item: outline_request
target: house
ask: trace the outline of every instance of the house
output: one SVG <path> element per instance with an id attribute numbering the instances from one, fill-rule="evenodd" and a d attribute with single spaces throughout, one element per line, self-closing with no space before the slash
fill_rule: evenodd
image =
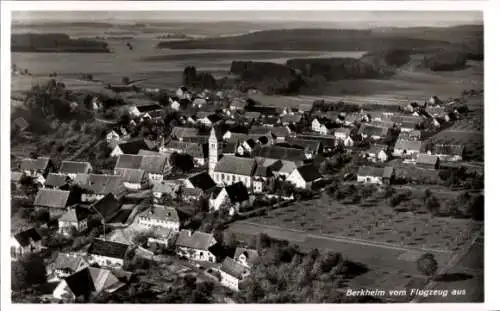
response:
<path id="1" fill-rule="evenodd" d="M 421 140 L 422 135 L 420 130 L 414 130 L 410 131 L 400 132 L 398 139 L 408 140 L 412 140 L 417 141 Z"/>
<path id="2" fill-rule="evenodd" d="M 58 189 L 64 186 L 69 184 L 71 182 L 71 178 L 68 176 L 63 174 L 57 173 L 49 173 L 47 177 L 44 185 L 46 188 L 53 189 Z"/>
<path id="3" fill-rule="evenodd" d="M 21 181 L 24 176 L 25 175 L 21 172 L 17 172 L 13 171 L 12 170 L 10 179 L 11 181 L 11 189 L 13 189 L 13 191 L 19 189 L 21 185 Z M 49 175 L 50 177 L 50 174 Z"/>
<path id="4" fill-rule="evenodd" d="M 276 138 L 276 142 L 285 142 L 287 138 L 291 135 L 291 131 L 289 127 L 287 126 L 275 126 L 270 129 L 271 134 Z"/>
<path id="5" fill-rule="evenodd" d="M 71 208 L 58 219 L 58 232 L 64 235 L 71 235 L 73 230 L 76 230 L 77 232 L 81 232 L 87 229 L 87 222 L 89 214 L 89 210 L 87 208 L 76 206 L 77 207 Z"/>
<path id="6" fill-rule="evenodd" d="M 195 202 L 201 198 L 204 194 L 203 190 L 199 188 L 182 188 L 181 191 L 181 197 L 182 201 L 189 203 Z"/>
<path id="7" fill-rule="evenodd" d="M 176 243 L 176 253 L 179 257 L 197 261 L 206 261 L 210 262 L 215 263 L 216 259 L 215 255 L 211 251 L 211 247 L 215 245 L 217 242 L 212 234 L 202 232 L 198 231 L 192 232 L 188 230 L 181 230 L 177 238 Z"/>
<path id="8" fill-rule="evenodd" d="M 222 119 L 219 115 L 215 114 L 209 114 L 201 118 L 197 116 L 198 117 L 197 122 L 202 124 L 207 127 L 208 127 L 216 125 L 222 121 Z"/>
<path id="9" fill-rule="evenodd" d="M 177 111 L 180 109 L 180 103 L 176 100 L 169 99 L 170 103 L 170 106 L 172 110 Z"/>
<path id="10" fill-rule="evenodd" d="M 137 139 L 130 141 L 116 145 L 110 154 L 111 157 L 116 157 L 125 154 L 133 155 L 137 155 L 139 151 L 144 149 L 145 150 L 152 149 L 153 146 L 148 144 L 144 139 Z"/>
<path id="11" fill-rule="evenodd" d="M 185 183 L 181 180 L 164 180 L 162 181 L 154 184 L 153 187 L 152 191 L 153 195 L 155 201 L 159 201 L 166 197 L 174 198 L 178 197 L 177 196 L 181 191 L 182 185 Z"/>
<path id="12" fill-rule="evenodd" d="M 256 163 L 254 159 L 238 157 L 234 156 L 223 156 L 216 164 L 212 176 L 213 180 L 218 184 L 223 185 L 228 185 L 242 181 L 247 188 L 252 188 L 252 177 L 256 167 Z"/>
<path id="13" fill-rule="evenodd" d="M 297 140 L 298 139 L 308 140 L 312 140 L 316 141 L 320 143 L 320 146 L 319 153 L 323 153 L 327 154 L 330 153 L 334 151 L 338 143 L 334 136 L 311 135 L 304 134 L 300 134 L 296 135 Z"/>
<path id="14" fill-rule="evenodd" d="M 41 251 L 43 247 L 41 243 L 42 243 L 42 238 L 38 232 L 35 228 L 32 228 L 27 230 L 20 232 L 11 237 L 11 259 L 16 260 L 26 255 L 33 253 L 37 253 Z"/>
<path id="15" fill-rule="evenodd" d="M 184 184 L 185 188 L 197 189 L 201 189 L 204 193 L 208 193 L 208 192 L 216 187 L 216 183 L 214 181 L 207 172 L 203 172 L 192 175 L 186 179 Z"/>
<path id="16" fill-rule="evenodd" d="M 170 244 L 176 237 L 178 231 L 175 231 L 171 229 L 163 227 L 159 227 L 157 226 L 151 228 L 152 232 L 152 236 L 149 236 L 147 242 L 148 247 L 154 243 L 155 243 L 159 245 L 163 245 L 167 248 Z"/>
<path id="17" fill-rule="evenodd" d="M 143 116 L 147 113 L 154 112 L 152 111 L 162 110 L 162 108 L 159 104 L 155 103 L 150 103 L 152 104 L 145 104 L 141 105 L 133 106 L 129 109 L 131 115 L 135 117 L 139 117 Z"/>
<path id="18" fill-rule="evenodd" d="M 197 128 L 183 127 L 177 127 L 177 126 L 173 128 L 171 132 L 171 137 L 174 139 L 181 141 L 186 137 L 193 137 L 198 136 L 198 130 Z"/>
<path id="19" fill-rule="evenodd" d="M 89 264 L 97 263 L 100 267 L 118 268 L 122 268 L 130 245 L 114 242 L 98 239 L 94 239 L 91 244 L 87 251 L 89 258 Z"/>
<path id="20" fill-rule="evenodd" d="M 209 201 L 210 209 L 217 211 L 226 206 L 227 205 L 230 215 L 233 215 L 239 211 L 239 208 L 244 207 L 250 206 L 253 202 L 248 193 L 247 187 L 241 182 L 237 182 L 232 184 L 225 187 L 219 192 L 217 194 L 213 193 Z"/>
<path id="21" fill-rule="evenodd" d="M 61 164 L 59 171 L 61 174 L 65 174 L 69 176 L 73 176 L 77 174 L 88 174 L 92 171 L 92 167 L 90 163 L 88 162 L 69 161 L 65 160 L 67 161 L 62 161 Z"/>
<path id="22" fill-rule="evenodd" d="M 111 194 L 117 197 L 121 197 L 126 193 L 126 189 L 124 183 L 124 177 L 119 175 L 97 174 L 77 174 L 73 182 L 85 190 L 80 199 L 84 202 L 94 202 L 100 200 L 109 194 Z"/>
<path id="23" fill-rule="evenodd" d="M 294 147 L 299 147 L 305 150 L 307 150 L 314 156 L 320 153 L 321 147 L 321 141 L 313 140 L 309 139 L 295 138 L 288 138 L 286 142 L 289 146 Z"/>
<path id="24" fill-rule="evenodd" d="M 259 256 L 257 250 L 239 247 L 237 247 L 235 251 L 234 258 L 232 258 L 242 265 L 248 268 L 252 268 L 253 266 L 256 262 Z"/>
<path id="25" fill-rule="evenodd" d="M 365 123 L 363 123 L 360 127 L 358 133 L 363 139 L 370 138 L 374 139 L 375 140 L 379 140 L 386 137 L 388 132 L 388 128 L 384 127 L 373 126 Z"/>
<path id="26" fill-rule="evenodd" d="M 241 98 L 234 98 L 231 102 L 229 106 L 229 109 L 232 111 L 245 111 L 245 109 L 248 103 L 247 102 L 247 101 Z"/>
<path id="27" fill-rule="evenodd" d="M 227 131 L 226 131 L 222 137 L 222 138 L 224 141 L 233 142 L 243 141 L 249 139 L 249 135 L 245 133 L 242 133 L 234 132 L 230 130 L 229 130 Z"/>
<path id="28" fill-rule="evenodd" d="M 117 215 L 121 208 L 121 204 L 112 193 L 110 193 L 94 203 L 89 206 L 89 210 L 98 214 L 104 223 L 109 222 L 113 217 Z"/>
<path id="29" fill-rule="evenodd" d="M 440 164 L 440 158 L 436 155 L 431 155 L 423 153 L 417 156 L 416 161 L 416 165 L 419 167 L 429 169 L 438 169 Z"/>
<path id="30" fill-rule="evenodd" d="M 311 129 L 313 132 L 322 133 L 322 124 L 316 117 L 311 123 Z"/>
<path id="31" fill-rule="evenodd" d="M 385 184 L 389 184 L 394 176 L 394 171 L 393 167 L 379 167 L 361 166 L 358 170 L 357 177 L 357 181 L 362 183 Z"/>
<path id="32" fill-rule="evenodd" d="M 270 146 L 263 146 L 255 149 L 253 153 L 254 157 L 258 158 L 262 158 L 278 160 L 284 160 L 296 162 L 301 163 L 306 159 L 312 157 L 312 151 L 299 148 L 293 148 L 280 146 L 276 145 Z"/>
<path id="33" fill-rule="evenodd" d="M 106 135 L 106 141 L 107 143 L 116 142 L 120 141 L 121 137 L 120 134 L 116 133 L 118 132 L 114 130 L 110 130 Z"/>
<path id="34" fill-rule="evenodd" d="M 163 176 L 168 162 L 166 157 L 158 154 L 158 156 L 148 155 L 144 156 L 140 155 L 127 155 L 125 154 L 118 157 L 115 167 L 115 174 L 119 175 L 119 169 L 128 169 L 143 170 L 146 178 L 152 183 L 157 182 L 163 180 Z"/>
<path id="35" fill-rule="evenodd" d="M 41 176 L 45 177 L 51 172 L 55 172 L 55 167 L 53 163 L 50 158 L 46 157 L 39 157 L 35 159 L 26 158 L 21 161 L 20 167 L 20 171 L 24 173 L 27 176 L 32 177 L 36 177 Z"/>
<path id="36" fill-rule="evenodd" d="M 464 146 L 462 145 L 439 144 L 435 144 L 433 147 L 432 154 L 437 155 L 441 160 L 450 161 L 461 161 L 463 157 L 464 150 Z"/>
<path id="37" fill-rule="evenodd" d="M 82 255 L 75 253 L 68 253 L 58 252 L 55 261 L 49 265 L 48 269 L 47 269 L 49 273 L 58 279 L 63 279 L 73 274 L 74 273 L 86 268 L 89 266 L 87 261 L 83 257 Z"/>
<path id="38" fill-rule="evenodd" d="M 364 152 L 366 157 L 370 160 L 374 162 L 386 162 L 388 159 L 388 155 L 387 153 L 388 147 L 387 145 L 383 145 L 373 144 L 369 149 Z"/>
<path id="39" fill-rule="evenodd" d="M 417 155 L 421 152 L 422 146 L 422 142 L 420 141 L 412 140 L 408 140 L 398 139 L 395 144 L 394 148 L 393 155 L 397 157 L 408 156 L 413 156 Z"/>
<path id="40" fill-rule="evenodd" d="M 286 180 L 288 181 L 296 187 L 302 189 L 310 189 L 313 184 L 318 181 L 321 180 L 322 176 L 318 171 L 315 166 L 311 165 L 305 165 L 297 168 L 288 176 Z"/>
<path id="41" fill-rule="evenodd" d="M 246 122 L 250 123 L 259 121 L 261 117 L 261 113 L 259 112 L 254 112 L 248 111 L 244 113 L 243 118 Z"/>
<path id="42" fill-rule="evenodd" d="M 347 139 L 351 135 L 352 129 L 348 128 L 342 128 L 344 127 L 335 129 L 334 134 L 335 138 L 343 141 Z"/>
<path id="43" fill-rule="evenodd" d="M 47 209 L 51 216 L 58 216 L 64 213 L 69 202 L 70 191 L 61 190 L 55 189 L 39 189 L 33 204 L 36 209 Z"/>
<path id="44" fill-rule="evenodd" d="M 21 131 L 21 132 L 26 130 L 27 128 L 28 130 L 29 125 L 28 121 L 27 121 L 22 117 L 17 117 L 13 122 L 14 126 L 18 129 L 17 130 Z"/>
<path id="45" fill-rule="evenodd" d="M 69 302 L 73 302 L 77 298 L 82 297 L 85 299 L 102 292 L 113 292 L 125 285 L 110 270 L 93 267 L 87 267 L 72 274 L 59 282 L 59 283 L 53 292 L 53 297 L 56 299 Z"/>
<path id="46" fill-rule="evenodd" d="M 165 152 L 172 153 L 176 152 L 179 153 L 183 153 L 187 154 L 192 155 L 195 166 L 201 166 L 205 165 L 208 158 L 208 143 L 199 144 L 201 143 L 183 141 L 171 140 L 164 147 Z"/>
<path id="47" fill-rule="evenodd" d="M 143 212 L 138 215 L 138 224 L 144 227 L 150 228 L 155 227 L 160 227 L 172 230 L 174 232 L 178 232 L 180 228 L 180 224 L 179 219 L 177 212 L 175 208 L 157 204 L 153 204 L 150 208 Z"/>
<path id="48" fill-rule="evenodd" d="M 222 263 L 219 270 L 221 275 L 221 284 L 226 287 L 238 292 L 239 288 L 240 282 L 250 275 L 250 269 L 241 264 L 232 258 L 226 257 Z"/>
<path id="49" fill-rule="evenodd" d="M 202 108 L 202 107 L 207 105 L 207 100 L 203 98 L 195 98 L 192 103 L 192 106 L 198 108 Z"/>
<path id="50" fill-rule="evenodd" d="M 162 110 L 156 110 L 148 112 L 147 112 L 142 115 L 141 120 L 141 121 L 144 120 L 148 119 L 150 120 L 154 120 L 156 121 L 164 119 L 165 115 L 165 112 Z"/>
<path id="51" fill-rule="evenodd" d="M 115 174 L 122 177 L 123 178 L 124 186 L 127 190 L 136 191 L 136 190 L 140 190 L 143 186 L 145 182 L 145 171 L 142 169 L 132 169 L 122 168 L 119 168 L 115 169 Z"/>
<path id="52" fill-rule="evenodd" d="M 290 125 L 294 125 L 300 122 L 301 121 L 303 116 L 300 114 L 286 114 L 280 118 L 281 124 L 285 126 Z"/>

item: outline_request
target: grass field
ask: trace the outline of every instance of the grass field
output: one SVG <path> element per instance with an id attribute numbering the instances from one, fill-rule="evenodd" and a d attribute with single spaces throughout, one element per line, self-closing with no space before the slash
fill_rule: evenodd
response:
<path id="1" fill-rule="evenodd" d="M 462 219 L 453 219 L 434 217 L 427 213 L 396 212 L 384 202 L 370 206 L 343 205 L 325 195 L 318 199 L 310 201 L 303 201 L 282 209 L 274 210 L 267 215 L 251 219 L 248 221 L 261 224 L 300 230 L 314 234 L 321 234 L 344 237 L 391 244 L 396 246 L 445 250 L 454 250 L 461 247 L 481 225 L 470 220 Z"/>

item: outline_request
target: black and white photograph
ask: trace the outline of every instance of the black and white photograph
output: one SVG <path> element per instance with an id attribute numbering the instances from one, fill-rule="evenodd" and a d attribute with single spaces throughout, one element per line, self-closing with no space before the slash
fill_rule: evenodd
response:
<path id="1" fill-rule="evenodd" d="M 112 11 L 95 6 L 85 11 L 12 11 L 10 25 L 10 68 L 9 137 L 2 130 L 2 138 L 10 148 L 10 214 L 2 203 L 2 217 L 10 218 L 10 233 L 2 226 L 2 235 L 10 235 L 10 261 L 9 278 L 11 304 L 211 304 L 484 303 L 485 136 L 484 131 L 484 11 L 421 10 L 417 11 L 256 10 Z M 9 157 L 2 148 L 2 159 Z"/>

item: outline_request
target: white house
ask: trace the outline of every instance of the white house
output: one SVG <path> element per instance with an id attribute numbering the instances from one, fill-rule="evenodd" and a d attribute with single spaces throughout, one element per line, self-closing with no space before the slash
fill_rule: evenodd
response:
<path id="1" fill-rule="evenodd" d="M 124 264 L 126 254 L 127 254 L 129 246 L 125 244 L 114 242 L 98 239 L 94 239 L 87 251 L 89 258 L 89 263 L 91 264 L 96 263 L 100 266 L 112 268 L 122 268 Z"/>
<path id="2" fill-rule="evenodd" d="M 209 205 L 211 210 L 217 211 L 226 206 L 229 208 L 229 214 L 233 215 L 238 212 L 239 208 L 249 206 L 253 203 L 253 199 L 249 196 L 248 191 L 245 185 L 241 182 L 238 182 L 225 187 L 218 193 L 214 192 L 209 200 Z"/>
<path id="3" fill-rule="evenodd" d="M 374 162 L 386 162 L 388 159 L 387 150 L 387 146 L 385 145 L 373 145 L 366 152 L 365 150 L 365 155 L 366 155 L 368 159 Z"/>
<path id="4" fill-rule="evenodd" d="M 235 291 L 239 291 L 240 282 L 250 275 L 250 269 L 246 267 L 230 257 L 226 257 L 223 262 L 219 270 L 221 275 L 221 283 L 222 285 L 231 289 Z"/>
<path id="5" fill-rule="evenodd" d="M 394 169 L 391 167 L 384 167 L 384 168 L 365 166 L 361 166 L 358 170 L 357 177 L 357 181 L 361 183 L 368 183 L 377 184 L 390 183 L 392 178 L 394 174 Z"/>
<path id="6" fill-rule="evenodd" d="M 242 265 L 248 268 L 252 268 L 259 256 L 257 250 L 245 248 L 237 247 L 235 251 L 234 258 L 232 258 Z"/>
<path id="7" fill-rule="evenodd" d="M 142 226 L 147 228 L 158 227 L 166 228 L 171 230 L 175 232 L 179 232 L 180 226 L 179 218 L 175 208 L 165 206 L 156 204 L 153 204 L 149 209 L 138 215 L 138 224 Z"/>
<path id="8" fill-rule="evenodd" d="M 311 129 L 313 132 L 317 132 L 320 133 L 321 131 L 321 127 L 322 125 L 316 117 L 312 122 L 311 125 Z"/>
<path id="9" fill-rule="evenodd" d="M 114 130 L 110 130 L 106 135 L 106 142 L 109 143 L 114 142 L 118 142 L 120 139 L 120 135 Z"/>
<path id="10" fill-rule="evenodd" d="M 73 227 L 77 232 L 81 232 L 87 229 L 87 222 L 89 213 L 88 209 L 78 206 L 74 208 L 71 208 L 58 219 L 58 230 L 61 234 L 65 235 L 69 235 L 72 233 Z"/>
<path id="11" fill-rule="evenodd" d="M 395 144 L 394 148 L 393 155 L 397 157 L 408 156 L 414 156 L 418 155 L 421 151 L 422 147 L 422 141 L 412 140 L 398 139 Z"/>
<path id="12" fill-rule="evenodd" d="M 16 260 L 28 254 L 37 253 L 41 251 L 43 247 L 41 243 L 42 238 L 35 228 L 33 228 L 20 232 L 11 237 L 11 259 Z"/>
<path id="13" fill-rule="evenodd" d="M 335 130 L 334 133 L 335 138 L 343 141 L 347 139 L 351 135 L 352 129 L 348 128 L 339 128 Z"/>
<path id="14" fill-rule="evenodd" d="M 216 183 L 220 185 L 228 185 L 242 181 L 247 188 L 252 188 L 252 177 L 256 167 L 256 163 L 254 159 L 231 156 L 227 155 L 222 157 L 216 164 L 213 171 L 212 176 L 211 176 Z"/>
<path id="15" fill-rule="evenodd" d="M 197 261 L 206 261 L 215 263 L 216 259 L 215 255 L 209 249 L 217 243 L 212 234 L 210 234 L 198 231 L 192 232 L 188 230 L 181 230 L 177 238 L 176 243 L 176 253 L 179 257 Z"/>
<path id="16" fill-rule="evenodd" d="M 322 177 L 314 165 L 304 165 L 297 168 L 285 179 L 298 188 L 305 189 L 310 189 L 313 183 L 321 180 Z"/>

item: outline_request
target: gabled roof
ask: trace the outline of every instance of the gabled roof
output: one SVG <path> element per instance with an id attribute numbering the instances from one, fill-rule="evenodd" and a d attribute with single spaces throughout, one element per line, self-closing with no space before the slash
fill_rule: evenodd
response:
<path id="1" fill-rule="evenodd" d="M 243 133 L 239 133 L 231 132 L 231 135 L 229 139 L 228 138 L 228 142 L 233 142 L 235 143 L 239 141 L 245 141 L 251 137 L 247 134 Z"/>
<path id="2" fill-rule="evenodd" d="M 289 136 L 291 132 L 289 128 L 284 126 L 277 126 L 271 128 L 271 133 L 277 137 L 287 137 Z"/>
<path id="3" fill-rule="evenodd" d="M 334 147 L 336 144 L 336 140 L 334 136 L 324 136 L 301 134 L 296 135 L 297 139 L 307 140 L 311 140 L 319 142 L 324 146 L 322 147 Z"/>
<path id="4" fill-rule="evenodd" d="M 125 244 L 109 241 L 98 239 L 94 239 L 91 244 L 88 250 L 87 249 L 88 254 L 103 256 L 120 259 L 124 259 L 129 247 L 127 244 Z"/>
<path id="5" fill-rule="evenodd" d="M 398 139 L 395 144 L 394 149 L 411 150 L 416 150 L 421 151 L 422 147 L 422 142 L 420 141 L 412 140 L 408 140 Z"/>
<path id="6" fill-rule="evenodd" d="M 377 144 L 373 144 L 366 152 L 366 153 L 371 154 L 376 154 L 376 155 L 382 151 L 386 152 L 388 148 L 388 146 L 386 145 Z"/>
<path id="7" fill-rule="evenodd" d="M 362 134 L 369 136 L 386 136 L 388 132 L 388 128 L 369 125 L 365 123 L 363 123 L 360 127 L 358 133 L 359 134 L 361 135 Z"/>
<path id="8" fill-rule="evenodd" d="M 57 188 L 59 188 L 63 186 L 67 183 L 68 176 L 63 174 L 55 173 L 49 173 L 46 179 L 45 186 Z"/>
<path id="9" fill-rule="evenodd" d="M 128 169 L 139 169 L 143 156 L 139 155 L 125 154 L 121 155 L 119 155 L 115 166 L 115 169 L 121 169 L 119 168 Z"/>
<path id="10" fill-rule="evenodd" d="M 115 285 L 120 282 L 118 279 L 110 270 L 92 267 L 87 267 L 69 276 L 64 280 L 67 284 L 71 291 L 76 297 L 82 296 L 88 296 L 92 293 L 96 292 L 98 293 Z"/>
<path id="11" fill-rule="evenodd" d="M 166 159 L 165 157 L 157 156 L 143 156 L 140 165 L 140 169 L 144 170 L 145 173 L 158 174 L 163 174 L 166 163 Z"/>
<path id="12" fill-rule="evenodd" d="M 247 268 L 233 259 L 229 257 L 226 257 L 222 263 L 220 270 L 240 280 L 241 280 L 245 272 L 247 272 Z"/>
<path id="13" fill-rule="evenodd" d="M 128 141 L 129 142 L 119 144 L 118 146 L 123 153 L 126 154 L 133 155 L 137 155 L 140 150 L 143 149 L 150 149 L 150 146 L 146 143 L 144 139 L 134 139 L 136 140 Z"/>
<path id="14" fill-rule="evenodd" d="M 228 141 L 223 147 L 222 153 L 225 154 L 230 154 L 234 155 L 236 153 L 238 145 L 237 142 L 232 142 Z"/>
<path id="15" fill-rule="evenodd" d="M 40 189 L 37 194 L 34 203 L 35 206 L 39 206 L 51 208 L 65 208 L 70 194 L 70 191 L 59 190 L 55 189 Z"/>
<path id="16" fill-rule="evenodd" d="M 163 108 L 158 104 L 147 104 L 149 105 L 144 105 L 136 106 L 138 110 L 140 113 L 144 113 L 153 111 L 157 110 L 161 110 Z"/>
<path id="17" fill-rule="evenodd" d="M 165 147 L 166 148 L 174 150 L 191 155 L 194 158 L 207 158 L 208 156 L 208 144 L 202 144 L 194 142 L 179 141 L 175 140 L 171 140 Z"/>
<path id="18" fill-rule="evenodd" d="M 198 134 L 198 129 L 194 128 L 182 127 L 174 127 L 171 132 L 171 136 L 178 138 L 182 138 L 190 136 L 197 136 Z"/>
<path id="19" fill-rule="evenodd" d="M 252 176 L 255 170 L 256 164 L 254 159 L 238 157 L 229 155 L 225 155 L 217 163 L 214 169 L 215 172 L 235 174 L 239 175 L 248 176 Z"/>
<path id="20" fill-rule="evenodd" d="M 34 228 L 30 228 L 30 229 L 20 232 L 14 235 L 14 237 L 19 244 L 24 247 L 30 245 L 30 241 L 36 242 L 41 240 L 42 239 L 40 235 L 36 229 Z"/>
<path id="21" fill-rule="evenodd" d="M 196 231 L 192 233 L 187 230 L 180 230 L 176 243 L 176 246 L 181 247 L 186 247 L 199 250 L 207 250 L 216 243 L 216 241 L 212 234 Z"/>
<path id="22" fill-rule="evenodd" d="M 254 149 L 254 157 L 260 157 L 274 159 L 279 159 L 291 161 L 303 161 L 305 157 L 304 151 L 303 149 L 283 147 L 273 145 L 271 146 L 263 146 L 259 148 Z"/>
<path id="23" fill-rule="evenodd" d="M 246 186 L 240 181 L 241 182 L 234 183 L 230 185 L 225 187 L 225 190 L 232 204 L 233 203 L 240 203 L 249 200 L 249 195 Z"/>
<path id="24" fill-rule="evenodd" d="M 245 108 L 247 105 L 248 104 L 246 100 L 240 98 L 236 98 L 232 100 L 230 106 L 239 109 L 245 109 Z"/>
<path id="25" fill-rule="evenodd" d="M 292 114 L 288 114 L 281 117 L 281 122 L 284 123 L 297 123 L 301 121 L 302 117 L 302 115 L 298 114 L 290 115 Z"/>
<path id="26" fill-rule="evenodd" d="M 10 177 L 11 182 L 19 182 L 23 176 L 23 173 L 21 172 L 12 171 L 11 174 L 11 179 Z M 47 184 L 47 181 L 46 182 Z"/>
<path id="27" fill-rule="evenodd" d="M 61 164 L 59 172 L 65 174 L 70 174 L 87 173 L 92 167 L 90 163 L 88 162 L 67 161 L 66 161 L 62 161 Z"/>
<path id="28" fill-rule="evenodd" d="M 56 259 L 53 264 L 54 270 L 65 270 L 76 271 L 78 268 L 79 264 L 83 259 L 80 255 L 71 253 L 65 253 L 59 252 L 57 255 Z"/>
<path id="29" fill-rule="evenodd" d="M 78 206 L 70 209 L 65 213 L 58 219 L 59 221 L 70 222 L 74 223 L 75 222 L 79 222 L 87 218 L 89 214 L 89 210 L 87 208 L 83 208 L 83 207 Z"/>
<path id="30" fill-rule="evenodd" d="M 117 175 L 122 176 L 124 182 L 133 183 L 141 183 L 144 177 L 145 173 L 145 171 L 141 169 L 131 169 L 119 168 L 115 170 Z"/>
<path id="31" fill-rule="evenodd" d="M 418 155 L 416 160 L 416 164 L 423 164 L 432 165 L 436 165 L 439 160 L 439 157 L 436 155 L 430 155 L 422 153 Z"/>
<path id="32" fill-rule="evenodd" d="M 46 157 L 38 157 L 37 159 L 33 159 L 29 158 L 23 159 L 21 163 L 20 168 L 22 171 L 29 170 L 38 170 L 42 171 L 46 170 L 50 162 L 50 158 Z"/>
<path id="33" fill-rule="evenodd" d="M 380 168 L 382 167 L 361 166 L 358 170 L 358 176 L 363 176 L 378 177 L 389 178 L 391 177 L 393 172 L 393 168 L 391 167 L 386 167 Z"/>
<path id="34" fill-rule="evenodd" d="M 178 180 L 163 180 L 163 181 L 156 183 L 154 183 L 152 191 L 155 192 L 166 193 L 170 193 L 177 190 L 182 186 L 183 182 L 184 181 Z"/>
<path id="35" fill-rule="evenodd" d="M 171 222 L 179 223 L 179 219 L 178 214 L 175 208 L 162 205 L 154 204 L 148 209 L 140 214 L 140 217 L 146 217 L 159 220 Z"/>
<path id="36" fill-rule="evenodd" d="M 98 211 L 99 216 L 104 217 L 105 221 L 109 221 L 120 210 L 121 206 L 120 202 L 116 198 L 113 194 L 109 193 L 98 201 L 89 206 L 89 210 L 93 212 Z"/>
<path id="37" fill-rule="evenodd" d="M 315 166 L 311 165 L 305 165 L 297 168 L 298 173 L 299 173 L 306 182 L 311 182 L 316 180 L 322 177 L 322 176 L 318 171 Z"/>
<path id="38" fill-rule="evenodd" d="M 407 140 L 411 138 L 412 139 L 420 139 L 421 137 L 421 131 L 419 130 L 413 130 L 409 131 L 403 131 L 399 133 L 398 139 L 403 139 Z"/>
<path id="39" fill-rule="evenodd" d="M 240 256 L 240 255 L 244 255 L 246 257 L 246 261 L 249 266 L 251 266 L 255 263 L 259 256 L 257 250 L 239 247 L 237 247 L 235 251 L 234 258 L 232 259 L 238 260 Z"/>
<path id="40" fill-rule="evenodd" d="M 210 176 L 207 172 L 202 172 L 188 177 L 188 179 L 195 188 L 199 188 L 203 190 L 204 191 L 206 191 L 215 187 L 216 185 L 212 178 Z"/>
<path id="41" fill-rule="evenodd" d="M 439 144 L 435 144 L 433 148 L 433 153 L 435 154 L 444 155 L 457 156 L 462 156 L 464 151 L 464 147 L 463 145 L 459 145 Z"/>
<path id="42" fill-rule="evenodd" d="M 270 167 L 268 166 L 258 165 L 255 171 L 254 176 L 257 177 L 271 177 L 272 175 L 272 171 Z"/>
<path id="43" fill-rule="evenodd" d="M 271 128 L 264 126 L 252 126 L 249 130 L 249 135 L 253 135 L 251 136 L 258 135 L 264 135 L 271 132 Z"/>
<path id="44" fill-rule="evenodd" d="M 74 182 L 83 188 L 88 190 L 96 194 L 102 194 L 106 195 L 109 194 L 118 195 L 122 194 L 125 190 L 123 183 L 124 183 L 124 177 L 117 175 L 95 174 L 77 174 L 74 180 Z"/>
<path id="45" fill-rule="evenodd" d="M 243 115 L 243 119 L 244 118 L 248 120 L 256 120 L 260 118 L 261 117 L 261 113 L 260 112 L 256 112 L 248 111 Z"/>
<path id="46" fill-rule="evenodd" d="M 348 135 L 347 136 L 351 134 L 352 130 L 351 128 L 340 127 L 340 128 L 335 129 L 334 133 L 337 134 L 337 133 L 342 134 Z"/>

